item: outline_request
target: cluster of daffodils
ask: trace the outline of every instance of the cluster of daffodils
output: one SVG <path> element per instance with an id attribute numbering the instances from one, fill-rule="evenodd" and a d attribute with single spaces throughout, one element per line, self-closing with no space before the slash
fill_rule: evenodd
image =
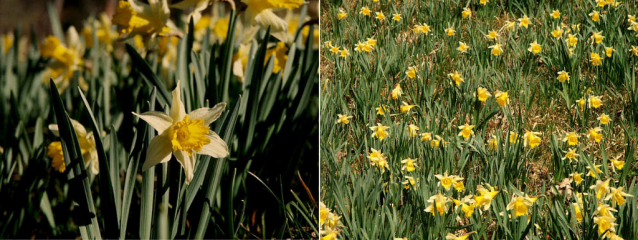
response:
<path id="1" fill-rule="evenodd" d="M 321 240 L 334 240 L 338 239 L 338 235 L 341 233 L 342 224 L 340 220 L 341 216 L 334 213 L 331 209 L 327 208 L 323 202 L 320 202 L 320 209 L 319 207 L 320 216 L 319 220 L 320 222 Z"/>

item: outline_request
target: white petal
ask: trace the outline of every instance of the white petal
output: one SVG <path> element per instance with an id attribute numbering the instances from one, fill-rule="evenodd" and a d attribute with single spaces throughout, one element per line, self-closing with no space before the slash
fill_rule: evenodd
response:
<path id="1" fill-rule="evenodd" d="M 268 10 L 264 10 L 260 13 L 255 16 L 254 21 L 255 23 L 265 29 L 266 29 L 270 26 L 271 33 L 281 32 L 283 31 L 287 31 L 287 22 L 272 12 L 271 10 L 267 9 Z"/>
<path id="2" fill-rule="evenodd" d="M 232 70 L 233 74 L 239 78 L 242 83 L 244 79 L 243 65 L 240 59 L 239 59 L 233 63 L 233 68 Z"/>
<path id="3" fill-rule="evenodd" d="M 174 122 L 177 122 L 182 120 L 185 116 L 186 115 L 183 103 L 181 100 L 181 91 L 180 82 L 178 81 L 175 88 L 172 93 L 172 102 L 170 111 L 170 115 Z"/>
<path id="4" fill-rule="evenodd" d="M 160 163 L 166 162 L 171 159 L 172 147 L 172 143 L 168 137 L 168 133 L 166 132 L 157 136 L 152 139 L 146 152 L 146 158 L 145 162 L 143 166 L 143 171 L 146 171 L 147 169 Z"/>
<path id="5" fill-rule="evenodd" d="M 132 113 L 135 115 L 146 122 L 159 132 L 159 134 L 161 134 L 172 125 L 173 121 L 173 119 L 169 116 L 161 112 L 153 111 L 149 112 L 147 112 L 140 114 Z"/>
<path id="6" fill-rule="evenodd" d="M 184 169 L 185 175 L 185 181 L 188 185 L 193 178 L 194 174 L 193 175 L 194 167 L 190 158 L 185 151 L 177 150 L 174 153 L 178 162 L 180 162 L 180 163 Z"/>
<path id="7" fill-rule="evenodd" d="M 229 155 L 227 144 L 214 132 L 212 131 L 211 130 L 207 136 L 211 141 L 212 142 L 208 144 L 203 146 L 201 151 L 198 153 L 202 154 L 205 154 L 215 158 L 223 158 Z"/>
<path id="8" fill-rule="evenodd" d="M 82 124 L 77 121 L 73 119 L 70 119 L 73 126 L 77 134 L 83 137 L 87 135 L 87 132 L 85 128 Z"/>
<path id="9" fill-rule="evenodd" d="M 90 153 L 91 157 L 91 159 L 90 163 L 92 168 L 90 169 L 92 170 L 93 174 L 97 175 L 98 174 L 100 169 L 99 168 L 99 160 L 98 158 L 97 151 L 94 147 L 94 149 L 92 149 Z"/>
<path id="10" fill-rule="evenodd" d="M 208 126 L 220 117 L 221 114 L 226 107 L 226 103 L 217 103 L 213 108 L 202 108 L 192 111 L 189 115 L 191 119 L 203 119 L 205 124 L 203 125 Z"/>
<path id="11" fill-rule="evenodd" d="M 59 132 L 59 128 L 57 124 L 50 124 L 48 127 L 50 131 L 51 131 L 53 135 L 54 133 L 54 136 L 59 137 L 60 137 Z"/>

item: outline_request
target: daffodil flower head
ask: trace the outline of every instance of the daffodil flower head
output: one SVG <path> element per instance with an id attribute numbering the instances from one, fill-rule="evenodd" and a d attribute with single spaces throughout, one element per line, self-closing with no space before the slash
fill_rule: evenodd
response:
<path id="1" fill-rule="evenodd" d="M 370 16 L 371 12 L 369 8 L 367 7 L 362 7 L 360 13 L 361 14 L 365 16 Z"/>
<path id="2" fill-rule="evenodd" d="M 416 77 L 416 73 L 417 73 L 416 67 L 408 67 L 408 71 L 405 72 L 407 76 L 411 79 L 415 78 Z"/>
<path id="3" fill-rule="evenodd" d="M 525 133 L 523 137 L 524 139 L 524 146 L 528 146 L 533 149 L 534 148 L 541 144 L 541 138 L 537 136 L 541 134 L 540 132 L 534 132 L 525 130 Z"/>
<path id="4" fill-rule="evenodd" d="M 567 159 L 571 162 L 575 161 L 575 159 L 580 155 L 576 153 L 576 150 L 578 149 L 569 149 L 566 153 L 564 157 L 561 159 L 563 160 Z"/>
<path id="5" fill-rule="evenodd" d="M 566 136 L 562 139 L 564 143 L 565 142 L 568 142 L 569 146 L 573 146 L 578 144 L 578 139 L 579 137 L 577 133 L 573 132 L 570 132 L 565 135 Z"/>
<path id="6" fill-rule="evenodd" d="M 458 136 L 462 136 L 465 140 L 468 140 L 474 133 L 472 129 L 474 128 L 474 125 L 465 124 L 458 127 L 461 131 L 458 135 Z"/>
<path id="7" fill-rule="evenodd" d="M 405 102 L 402 102 L 402 106 L 401 104 L 400 109 L 401 113 L 408 113 L 410 112 L 412 108 L 416 107 L 418 105 L 411 105 Z"/>
<path id="8" fill-rule="evenodd" d="M 632 195 L 628 194 L 623 191 L 623 187 L 619 187 L 617 188 L 611 187 L 610 190 L 610 194 L 604 199 L 606 200 L 610 200 L 611 198 L 612 203 L 614 206 L 619 205 L 623 205 L 626 199 L 624 198 L 627 197 L 635 197 Z"/>
<path id="9" fill-rule="evenodd" d="M 462 77 L 458 71 L 454 71 L 453 73 L 449 73 L 448 76 L 449 77 L 451 78 L 456 85 L 456 86 L 460 86 L 461 83 L 466 81 L 462 78 Z"/>
<path id="10" fill-rule="evenodd" d="M 402 20 L 400 19 L 402 19 L 400 14 L 393 14 L 393 20 L 398 22 Z"/>
<path id="11" fill-rule="evenodd" d="M 389 126 L 385 126 L 380 123 L 377 123 L 377 126 L 373 126 L 369 129 L 373 131 L 372 137 L 375 137 L 381 140 L 385 139 L 389 134 L 388 133 L 386 130 L 390 128 Z"/>
<path id="12" fill-rule="evenodd" d="M 488 35 L 486 35 L 486 37 L 492 40 L 493 40 L 497 39 L 500 35 L 494 30 L 490 30 L 492 31 L 489 31 Z"/>
<path id="13" fill-rule="evenodd" d="M 465 240 L 469 238 L 471 234 L 476 233 L 475 231 L 464 234 L 456 235 L 449 233 L 446 236 L 446 240 Z M 486 0 L 480 0 L 483 1 L 488 1 Z"/>
<path id="14" fill-rule="evenodd" d="M 476 95 L 477 95 L 479 101 L 481 102 L 485 102 L 488 98 L 492 96 L 488 90 L 486 88 L 478 87 Z"/>
<path id="15" fill-rule="evenodd" d="M 598 11 L 593 11 L 593 12 L 588 15 L 591 17 L 591 18 L 593 22 L 597 22 L 600 21 L 600 15 Z"/>
<path id="16" fill-rule="evenodd" d="M 472 13 L 470 9 L 466 7 L 465 7 L 462 12 L 462 18 L 467 18 L 471 17 Z"/>
<path id="17" fill-rule="evenodd" d="M 560 18 L 560 14 L 561 15 L 559 11 L 557 10 L 553 10 L 553 12 L 551 14 L 552 18 L 556 19 Z"/>
<path id="18" fill-rule="evenodd" d="M 610 117 L 604 113 L 603 113 L 596 119 L 600 121 L 600 124 L 605 125 L 607 125 L 609 123 L 610 119 Z"/>
<path id="19" fill-rule="evenodd" d="M 529 197 L 519 196 L 514 195 L 509 203 L 506 208 L 508 210 L 513 210 L 514 215 L 515 219 L 517 217 L 523 216 L 528 214 L 530 206 L 531 208 L 533 204 L 533 203 L 531 199 Z"/>
<path id="20" fill-rule="evenodd" d="M 417 136 L 417 135 L 419 128 L 419 127 L 413 124 L 409 124 L 411 125 L 408 125 L 407 129 L 408 135 L 409 137 L 413 137 Z"/>
<path id="21" fill-rule="evenodd" d="M 186 114 L 183 103 L 181 99 L 181 89 L 179 80 L 175 89 L 172 93 L 172 101 L 169 115 L 162 112 L 151 111 L 140 114 L 133 113 L 153 127 L 159 133 L 151 141 L 146 152 L 146 160 L 143 166 L 143 171 L 160 163 L 168 162 L 173 154 L 182 166 L 186 176 L 185 180 L 187 184 L 193 179 L 195 162 L 198 154 L 208 155 L 215 158 L 223 158 L 229 155 L 227 144 L 215 132 L 211 131 L 209 125 L 219 118 L 226 106 L 226 103 L 219 103 L 212 108 L 200 108 Z"/>
<path id="22" fill-rule="evenodd" d="M 80 123 L 74 119 L 70 119 L 78 140 L 79 145 L 86 169 L 90 167 L 93 174 L 99 174 L 99 166 L 98 157 L 94 135 L 91 131 L 87 132 L 86 128 Z M 48 147 L 47 155 L 53 159 L 52 166 L 60 172 L 64 172 L 66 168 L 65 162 L 63 158 L 63 154 L 62 147 L 60 142 L 52 142 Z M 47 127 L 56 137 L 60 137 L 59 128 L 57 124 L 52 124 Z"/>
<path id="23" fill-rule="evenodd" d="M 497 100 L 498 105 L 502 107 L 509 103 L 509 97 L 508 92 L 504 92 L 498 91 L 495 94 L 496 102 Z"/>
<path id="24" fill-rule="evenodd" d="M 569 82 L 570 78 L 569 73 L 565 71 L 559 71 L 558 74 L 557 80 L 560 82 Z"/>
<path id="25" fill-rule="evenodd" d="M 561 28 L 558 28 L 554 30 L 551 33 L 551 35 L 555 38 L 560 39 L 562 37 L 563 31 Z"/>
<path id="26" fill-rule="evenodd" d="M 402 87 L 401 89 L 399 82 L 391 92 L 391 95 L 392 99 L 396 99 L 395 100 L 399 98 L 403 94 Z"/>
<path id="27" fill-rule="evenodd" d="M 349 119 L 350 119 L 353 117 L 346 114 L 337 114 L 338 118 L 336 122 L 337 124 L 341 123 L 344 124 L 344 125 L 349 123 Z"/>
<path id="28" fill-rule="evenodd" d="M 529 49 L 528 47 L 528 51 L 533 53 L 535 55 L 541 52 L 542 48 L 540 44 L 537 43 L 537 41 L 535 41 L 531 43 Z"/>
<path id="29" fill-rule="evenodd" d="M 575 173 L 570 174 L 570 178 L 571 176 L 573 180 L 576 184 L 577 185 L 579 185 L 584 179 L 582 178 L 582 174 L 577 172 L 573 172 Z"/>
<path id="30" fill-rule="evenodd" d="M 415 170 L 417 166 L 415 162 L 416 162 L 416 159 L 407 158 L 407 159 L 402 160 L 401 162 L 403 165 L 402 170 L 406 170 L 407 172 L 411 172 Z"/>
<path id="31" fill-rule="evenodd" d="M 500 44 L 496 44 L 488 47 L 488 48 L 492 49 L 491 52 L 491 53 L 493 56 L 497 56 L 501 55 L 503 50 Z"/>
<path id="32" fill-rule="evenodd" d="M 437 216 L 441 216 L 449 211 L 449 206 L 446 204 L 450 201 L 449 198 L 444 196 L 440 193 L 437 193 L 439 194 L 430 197 L 427 201 L 427 202 L 431 204 L 425 209 L 426 212 L 430 212 L 434 216 L 439 215 Z"/>
<path id="33" fill-rule="evenodd" d="M 528 28 L 531 23 L 531 20 L 526 16 L 522 17 L 524 18 L 520 18 L 518 19 L 519 23 L 519 27 L 520 26 L 527 28 Z"/>
<path id="34" fill-rule="evenodd" d="M 120 33 L 130 35 L 140 35 L 146 37 L 153 37 L 156 35 L 168 35 L 171 31 L 167 24 L 169 23 L 170 11 L 168 4 L 166 0 L 149 0 L 148 4 L 135 0 L 130 0 L 126 1 L 119 1 L 114 15 L 113 16 L 113 23 L 119 26 Z"/>
<path id="35" fill-rule="evenodd" d="M 445 29 L 445 32 L 447 36 L 454 36 L 456 32 L 453 27 L 447 27 L 449 28 Z"/>
<path id="36" fill-rule="evenodd" d="M 385 15 L 381 12 L 376 12 L 376 19 L 382 22 L 385 20 Z"/>
<path id="37" fill-rule="evenodd" d="M 463 42 L 459 42 L 459 47 L 456 49 L 462 53 L 466 53 L 468 49 L 469 50 L 470 49 L 469 45 L 468 45 Z"/>
<path id="38" fill-rule="evenodd" d="M 337 13 L 338 20 L 341 20 L 347 16 L 347 13 L 342 9 L 340 9 L 338 15 Z"/>

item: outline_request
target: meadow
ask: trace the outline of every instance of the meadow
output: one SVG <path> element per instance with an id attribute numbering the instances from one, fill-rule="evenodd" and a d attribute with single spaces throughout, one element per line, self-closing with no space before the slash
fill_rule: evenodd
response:
<path id="1" fill-rule="evenodd" d="M 52 33 L 44 37 L 32 27 L 17 25 L 14 32 L 0 34 L 0 197 L 0 238 L 17 239 L 49 238 L 94 239 L 310 238 L 318 235 L 318 101 L 319 35 L 317 18 L 303 1 L 271 1 L 267 3 L 251 1 L 181 1 L 151 0 L 143 1 L 116 1 L 114 13 L 97 13 L 85 20 L 82 26 L 62 25 L 53 2 L 47 4 Z"/>
<path id="2" fill-rule="evenodd" d="M 636 86 L 636 65 L 638 58 L 638 28 L 636 2 L 577 0 L 565 1 L 499 0 L 445 1 L 330 0 L 322 2 L 321 21 L 320 169 L 321 181 L 320 225 L 322 239 L 631 239 L 638 238 L 636 145 L 638 117 L 638 92 Z"/>

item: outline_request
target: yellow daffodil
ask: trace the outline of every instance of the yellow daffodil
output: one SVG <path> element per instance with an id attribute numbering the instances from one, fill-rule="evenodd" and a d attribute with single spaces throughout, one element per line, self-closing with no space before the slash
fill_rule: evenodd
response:
<path id="1" fill-rule="evenodd" d="M 380 123 L 377 123 L 377 126 L 373 126 L 369 129 L 373 131 L 372 137 L 374 138 L 375 137 L 379 139 L 380 140 L 382 140 L 387 137 L 388 133 L 386 130 L 390 128 L 389 126 L 385 126 Z"/>
<path id="2" fill-rule="evenodd" d="M 336 54 L 340 52 L 340 51 L 339 47 L 333 46 L 330 50 L 331 52 Z"/>
<path id="3" fill-rule="evenodd" d="M 462 136 L 465 140 L 468 140 L 474 133 L 472 129 L 475 126 L 473 125 L 465 124 L 457 127 L 462 131 L 458 134 L 458 136 Z"/>
<path id="4" fill-rule="evenodd" d="M 567 41 L 569 46 L 571 47 L 575 46 L 578 42 L 578 38 L 573 34 L 569 34 L 568 37 Z"/>
<path id="5" fill-rule="evenodd" d="M 87 24 L 82 31 L 82 36 L 84 37 L 87 48 L 92 48 L 94 43 L 93 38 L 93 34 L 94 30 L 99 43 L 103 43 L 109 53 L 113 50 L 113 41 L 118 38 L 118 33 L 111 28 L 112 24 L 110 18 L 105 14 L 107 13 L 102 13 L 100 16 L 99 22 L 92 18 L 90 18 Z"/>
<path id="6" fill-rule="evenodd" d="M 386 159 L 383 153 L 382 154 L 380 150 L 378 150 L 371 148 L 372 154 L 371 152 L 368 156 L 371 162 L 371 165 L 376 167 L 381 170 L 381 173 L 384 173 L 386 169 L 389 169 L 389 167 Z"/>
<path id="7" fill-rule="evenodd" d="M 493 56 L 497 56 L 501 55 L 503 50 L 502 49 L 500 44 L 496 44 L 488 47 L 488 48 L 492 49 L 491 52 L 491 53 Z"/>
<path id="8" fill-rule="evenodd" d="M 578 149 L 572 149 L 570 148 L 566 153 L 562 160 L 568 159 L 570 162 L 571 163 L 580 155 L 576 153 L 576 150 Z"/>
<path id="9" fill-rule="evenodd" d="M 395 100 L 399 98 L 403 94 L 402 87 L 401 89 L 400 84 L 396 84 L 395 88 L 391 91 L 391 95 L 392 99 L 396 99 Z"/>
<path id="10" fill-rule="evenodd" d="M 459 47 L 456 49 L 462 53 L 466 53 L 470 48 L 468 45 L 463 42 L 459 42 Z"/>
<path id="11" fill-rule="evenodd" d="M 497 188 L 493 187 L 488 184 L 486 188 L 481 185 L 477 185 L 477 191 L 478 191 L 480 195 L 473 196 L 475 201 L 477 206 L 482 206 L 485 211 L 489 210 L 492 201 L 496 196 L 499 192 Z"/>
<path id="12" fill-rule="evenodd" d="M 425 210 L 427 212 L 432 213 L 433 216 L 437 216 L 435 215 L 441 216 L 449 211 L 449 206 L 446 204 L 449 202 L 449 198 L 444 196 L 440 193 L 438 194 L 430 197 L 426 202 L 430 203 Z"/>
<path id="13" fill-rule="evenodd" d="M 603 41 L 604 37 L 602 34 L 602 30 L 601 32 L 593 32 L 592 37 L 592 38 L 596 44 L 600 44 Z"/>
<path id="14" fill-rule="evenodd" d="M 503 27 L 504 29 L 509 31 L 510 30 L 514 28 L 516 24 L 515 22 L 506 21 Z"/>
<path id="15" fill-rule="evenodd" d="M 612 187 L 610 189 L 610 194 L 604 199 L 606 200 L 610 200 L 610 198 L 613 205 L 614 206 L 619 205 L 623 205 L 625 201 L 625 197 L 635 197 L 632 195 L 628 194 L 623 191 L 623 187 L 616 188 Z"/>
<path id="16" fill-rule="evenodd" d="M 611 158 L 609 159 L 611 163 L 613 169 L 616 170 L 614 169 L 622 170 L 624 167 L 625 161 L 620 160 L 620 157 L 615 157 L 617 158 Z"/>
<path id="17" fill-rule="evenodd" d="M 340 57 L 344 58 L 350 55 L 349 51 L 347 49 L 343 48 L 340 52 Z"/>
<path id="18" fill-rule="evenodd" d="M 513 210 L 514 216 L 514 218 L 522 216 L 527 215 L 529 211 L 529 208 L 532 207 L 533 203 L 531 199 L 529 197 L 517 196 L 514 195 L 509 203 L 506 208 L 508 210 Z"/>
<path id="19" fill-rule="evenodd" d="M 461 76 L 459 72 L 457 71 L 452 72 L 454 73 L 449 73 L 448 76 L 449 77 L 453 80 L 456 85 L 456 86 L 460 86 L 461 83 L 465 81 Z"/>
<path id="20" fill-rule="evenodd" d="M 401 19 L 402 19 L 400 14 L 393 14 L 393 20 L 397 22 L 401 21 Z"/>
<path id="21" fill-rule="evenodd" d="M 485 102 L 488 98 L 492 96 L 488 90 L 484 88 L 480 87 L 478 87 L 476 95 L 477 95 L 479 101 L 481 102 Z"/>
<path id="22" fill-rule="evenodd" d="M 47 85 L 52 77 L 58 88 L 59 92 L 63 92 L 70 84 L 76 70 L 80 70 L 83 65 L 82 57 L 84 53 L 84 47 L 75 28 L 72 25 L 67 31 L 65 44 L 61 42 L 58 38 L 51 36 L 46 37 L 39 47 L 41 56 L 45 58 L 49 58 L 53 59 L 49 63 L 43 75 L 43 82 Z M 84 90 L 88 90 L 88 84 L 80 74 L 79 86 Z"/>
<path id="23" fill-rule="evenodd" d="M 581 111 L 584 109 L 585 104 L 586 100 L 585 102 L 584 98 L 582 98 L 576 101 L 576 102 L 578 106 Z"/>
<path id="24" fill-rule="evenodd" d="M 596 119 L 599 120 L 601 125 L 607 125 L 609 123 L 610 119 L 610 117 L 604 113 L 603 113 Z"/>
<path id="25" fill-rule="evenodd" d="M 463 180 L 463 178 L 453 175 L 448 175 L 447 171 L 443 174 L 445 175 L 437 174 L 435 176 L 439 181 L 439 185 L 444 187 L 446 189 L 444 190 L 449 190 L 452 186 L 454 184 L 458 182 L 459 181 Z"/>
<path id="26" fill-rule="evenodd" d="M 456 32 L 453 27 L 449 27 L 445 29 L 445 32 L 447 36 L 454 36 Z"/>
<path id="27" fill-rule="evenodd" d="M 636 56 L 638 56 L 638 46 L 631 46 L 631 47 L 630 51 L 631 55 Z M 638 27 L 638 24 L 637 25 Z"/>
<path id="28" fill-rule="evenodd" d="M 569 82 L 570 78 L 569 73 L 565 71 L 559 71 L 558 74 L 557 80 L 560 82 L 565 82 L 565 81 Z"/>
<path id="29" fill-rule="evenodd" d="M 598 143 L 599 142 L 602 140 L 603 135 L 600 133 L 599 132 L 603 130 L 599 127 L 594 127 L 596 128 L 590 128 L 588 131 L 588 138 L 591 140 L 593 140 Z"/>
<path id="30" fill-rule="evenodd" d="M 427 35 L 428 34 L 430 30 L 430 26 L 426 24 L 422 24 L 424 25 L 415 25 L 415 28 L 413 30 L 414 33 L 422 33 Z"/>
<path id="31" fill-rule="evenodd" d="M 498 150 L 498 140 L 496 136 L 491 136 L 493 137 L 488 140 L 488 144 L 490 149 L 495 151 Z"/>
<path id="32" fill-rule="evenodd" d="M 492 30 L 485 36 L 488 38 L 492 40 L 494 40 L 498 38 L 500 36 L 496 31 Z"/>
<path id="33" fill-rule="evenodd" d="M 347 13 L 344 11 L 342 10 L 344 9 L 340 9 L 338 14 L 337 15 L 338 20 L 342 20 L 343 18 L 347 17 Z"/>
<path id="34" fill-rule="evenodd" d="M 576 184 L 577 185 L 579 185 L 584 179 L 582 178 L 582 174 L 577 172 L 573 172 L 575 173 L 570 174 L 570 178 L 571 176 L 573 180 Z"/>
<path id="35" fill-rule="evenodd" d="M 365 16 L 370 16 L 371 12 L 369 8 L 367 7 L 362 7 L 360 11 L 360 15 L 361 14 Z"/>
<path id="36" fill-rule="evenodd" d="M 597 177 L 598 173 L 599 174 L 603 172 L 598 168 L 602 165 L 592 165 L 594 166 L 593 170 L 590 166 L 588 166 L 585 168 L 589 170 L 588 171 L 587 176 L 593 177 Z"/>
<path id="37" fill-rule="evenodd" d="M 405 176 L 406 179 L 401 183 L 403 184 L 405 189 L 409 189 L 411 187 L 416 190 L 416 186 L 418 179 L 416 181 L 413 177 L 409 176 Z"/>
<path id="38" fill-rule="evenodd" d="M 409 124 L 411 125 L 408 125 L 407 132 L 408 130 L 408 134 L 410 137 L 414 137 L 417 136 L 417 132 L 419 129 L 419 127 L 413 124 Z"/>
<path id="39" fill-rule="evenodd" d="M 386 17 L 385 16 L 382 12 L 376 12 L 376 19 L 382 22 L 384 21 Z"/>
<path id="40" fill-rule="evenodd" d="M 464 240 L 468 239 L 471 234 L 475 233 L 477 232 L 473 232 L 475 231 L 464 234 L 458 235 L 458 236 L 451 233 L 449 233 L 447 234 L 445 239 L 448 240 Z M 480 0 L 483 1 L 488 1 L 486 0 Z"/>
<path id="41" fill-rule="evenodd" d="M 227 145 L 215 132 L 211 131 L 209 125 L 213 123 L 222 113 L 226 106 L 226 103 L 220 103 L 211 108 L 203 107 L 186 114 L 181 97 L 181 90 L 179 80 L 175 89 L 172 93 L 172 101 L 169 115 L 162 112 L 157 112 L 153 111 L 140 114 L 133 113 L 141 119 L 145 121 L 156 130 L 160 133 L 152 139 L 147 149 L 146 156 L 146 160 L 143 166 L 143 171 L 160 163 L 168 162 L 173 154 L 184 169 L 187 185 L 193 179 L 195 162 L 198 154 L 208 155 L 214 158 L 224 158 L 229 154 Z"/>
<path id="42" fill-rule="evenodd" d="M 605 54 L 608 58 L 612 57 L 613 52 L 617 51 L 613 48 L 611 47 L 605 47 Z"/>
<path id="43" fill-rule="evenodd" d="M 554 38 L 560 39 L 562 37 L 563 31 L 561 28 L 556 28 L 558 29 L 553 30 L 551 33 Z"/>
<path id="44" fill-rule="evenodd" d="M 119 26 L 120 33 L 128 35 L 140 35 L 146 37 L 153 37 L 156 35 L 168 35 L 172 31 L 169 25 L 170 10 L 166 0 L 149 0 L 148 4 L 134 0 L 130 0 L 126 1 L 119 1 L 112 21 Z"/>
<path id="45" fill-rule="evenodd" d="M 510 131 L 509 134 L 509 143 L 512 144 L 518 142 L 519 135 L 517 133 Z"/>
<path id="46" fill-rule="evenodd" d="M 377 115 L 383 116 L 385 115 L 386 107 L 382 106 L 378 106 L 380 107 L 375 108 L 377 112 Z"/>
<path id="47" fill-rule="evenodd" d="M 563 142 L 568 142 L 569 146 L 573 146 L 578 144 L 578 139 L 579 137 L 577 133 L 573 132 L 568 132 L 563 139 Z"/>
<path id="48" fill-rule="evenodd" d="M 534 132 L 525 130 L 525 133 L 523 137 L 524 139 L 524 146 L 528 146 L 533 149 L 534 148 L 541 144 L 541 138 L 536 135 L 538 135 L 542 134 L 539 132 Z"/>
<path id="49" fill-rule="evenodd" d="M 602 106 L 602 101 L 601 96 L 590 96 L 588 99 L 588 107 L 596 109 Z"/>
<path id="50" fill-rule="evenodd" d="M 524 18 L 520 18 L 518 19 L 519 23 L 519 27 L 520 26 L 527 28 L 531 24 L 531 20 L 526 16 L 522 17 Z"/>
<path id="51" fill-rule="evenodd" d="M 537 43 L 537 41 L 535 41 L 531 43 L 529 49 L 528 47 L 528 51 L 533 53 L 535 55 L 541 52 L 542 48 L 540 44 Z"/>
<path id="52" fill-rule="evenodd" d="M 338 118 L 336 122 L 337 124 L 341 123 L 342 124 L 349 124 L 350 121 L 348 120 L 352 118 L 353 117 L 346 114 L 337 114 Z"/>
<path id="53" fill-rule="evenodd" d="M 591 17 L 592 21 L 596 22 L 600 21 L 600 15 L 598 11 L 594 11 L 588 15 Z"/>
<path id="54" fill-rule="evenodd" d="M 415 67 L 408 67 L 408 71 L 405 72 L 407 76 L 411 79 L 415 78 L 416 76 L 417 71 Z"/>
<path id="55" fill-rule="evenodd" d="M 488 0 L 479 0 L 479 2 L 481 5 L 485 5 L 490 1 Z"/>
<path id="56" fill-rule="evenodd" d="M 86 128 L 80 123 L 74 119 L 70 119 L 78 141 L 85 167 L 88 169 L 90 166 L 92 174 L 98 174 L 100 169 L 99 168 L 98 156 L 94 134 L 92 131 L 87 132 Z M 49 144 L 47 154 L 52 160 L 52 167 L 60 172 L 64 172 L 66 168 L 61 144 L 58 140 Z M 60 137 L 58 125 L 54 124 L 47 126 L 54 136 Z"/>
<path id="57" fill-rule="evenodd" d="M 598 231 L 599 235 L 601 235 L 607 231 L 614 232 L 615 232 L 615 226 L 617 225 L 615 222 L 616 218 L 612 216 L 597 216 L 599 217 L 594 217 L 594 221 L 598 226 Z"/>
<path id="58" fill-rule="evenodd" d="M 417 166 L 415 162 L 416 162 L 416 159 L 407 158 L 407 159 L 402 160 L 401 162 L 403 165 L 402 170 L 409 172 L 415 171 Z"/>
<path id="59" fill-rule="evenodd" d="M 402 106 L 401 104 L 400 109 L 401 113 L 408 113 L 410 112 L 412 108 L 416 107 L 418 105 L 411 105 L 405 102 L 402 102 Z"/>
<path id="60" fill-rule="evenodd" d="M 419 134 L 421 135 L 421 140 L 422 142 L 426 142 L 432 140 L 432 133 L 430 132 L 426 132 L 428 133 L 423 133 Z"/>
<path id="61" fill-rule="evenodd" d="M 561 14 L 558 10 L 553 10 L 552 14 L 551 12 L 551 17 L 555 19 L 559 19 Z"/>
<path id="62" fill-rule="evenodd" d="M 599 54 L 595 53 L 590 53 L 590 61 L 593 67 L 594 66 L 598 66 L 602 64 L 602 59 Z"/>
<path id="63" fill-rule="evenodd" d="M 467 18 L 471 17 L 472 13 L 470 9 L 466 7 L 465 7 L 462 12 L 462 18 Z"/>
<path id="64" fill-rule="evenodd" d="M 504 106 L 508 104 L 509 104 L 509 97 L 508 92 L 505 92 L 497 91 L 494 96 L 495 96 L 497 102 L 499 106 L 503 107 Z"/>

